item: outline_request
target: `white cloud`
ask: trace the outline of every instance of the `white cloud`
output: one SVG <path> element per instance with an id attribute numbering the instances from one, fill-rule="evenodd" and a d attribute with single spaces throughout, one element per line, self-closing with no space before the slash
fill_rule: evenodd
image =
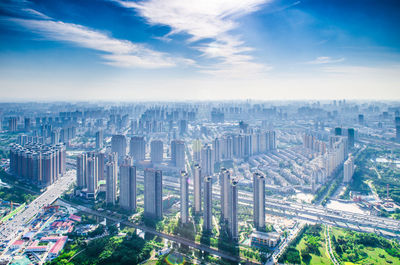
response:
<path id="1" fill-rule="evenodd" d="M 172 58 L 165 54 L 151 49 L 143 45 L 133 43 L 127 40 L 122 40 L 111 37 L 105 33 L 88 28 L 81 25 L 59 21 L 46 20 L 26 19 L 11 18 L 10 20 L 30 30 L 43 36 L 48 39 L 53 40 L 69 42 L 78 46 L 96 50 L 103 52 L 102 56 L 106 61 L 107 64 L 123 67 L 156 68 L 172 67 L 182 63 L 190 64 L 190 61 L 180 58 Z"/>
<path id="2" fill-rule="evenodd" d="M 223 66 L 220 72 L 210 69 L 210 73 L 225 73 L 231 69 L 235 72 L 245 69 L 245 63 L 249 66 L 246 72 L 251 70 L 262 71 L 268 68 L 254 62 L 254 58 L 247 54 L 253 49 L 245 44 L 239 37 L 232 34 L 232 30 L 236 29 L 239 25 L 236 21 L 238 18 L 258 10 L 264 4 L 272 0 L 198 0 L 194 1 L 182 0 L 151 0 L 138 2 L 114 0 L 124 7 L 134 9 L 152 25 L 159 24 L 171 27 L 171 31 L 167 36 L 179 33 L 185 33 L 191 35 L 187 42 L 192 43 L 201 40 L 210 40 L 210 42 L 197 45 L 195 43 L 193 47 L 200 51 L 204 57 L 217 59 L 221 62 L 213 67 Z M 241 66 L 236 71 L 235 66 Z"/>
<path id="3" fill-rule="evenodd" d="M 335 59 L 330 57 L 324 56 L 320 57 L 317 57 L 315 60 L 307 62 L 307 64 L 327 64 L 343 62 L 346 59 L 344 58 L 339 58 Z"/>
<path id="4" fill-rule="evenodd" d="M 36 10 L 29 8 L 23 8 L 22 11 L 26 13 L 32 17 L 34 17 L 44 19 L 51 19 L 51 18 Z"/>

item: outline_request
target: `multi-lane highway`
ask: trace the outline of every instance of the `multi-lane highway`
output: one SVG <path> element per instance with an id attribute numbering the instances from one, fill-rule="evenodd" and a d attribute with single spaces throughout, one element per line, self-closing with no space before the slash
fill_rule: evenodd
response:
<path id="1" fill-rule="evenodd" d="M 291 217 L 297 219 L 318 223 L 322 223 L 346 228 L 350 228 L 355 230 L 369 232 L 379 232 L 385 235 L 395 236 L 395 234 L 400 235 L 400 221 L 388 218 L 380 217 L 369 215 L 329 209 L 322 206 L 280 200 L 267 197 L 266 200 L 266 209 L 269 213 L 277 215 Z M 243 191 L 238 191 L 239 200 L 239 204 L 245 205 L 251 207 L 253 203 L 253 195 L 251 192 Z M 163 185 L 179 191 L 179 184 L 176 179 L 169 177 L 163 177 Z M 213 196 L 218 199 L 220 195 L 220 189 L 218 185 L 214 185 L 213 190 Z M 143 181 L 142 177 L 138 175 L 138 181 Z M 193 186 L 190 184 L 188 189 L 192 190 Z"/>
<path id="2" fill-rule="evenodd" d="M 69 170 L 59 179 L 54 183 L 48 187 L 46 191 L 39 196 L 33 201 L 22 211 L 15 215 L 12 219 L 5 222 L 0 226 L 0 242 L 4 243 L 16 238 L 18 235 L 23 233 L 25 228 L 24 225 L 26 223 L 34 217 L 41 209 L 43 207 L 53 203 L 57 199 L 63 194 L 76 179 L 76 170 Z"/>

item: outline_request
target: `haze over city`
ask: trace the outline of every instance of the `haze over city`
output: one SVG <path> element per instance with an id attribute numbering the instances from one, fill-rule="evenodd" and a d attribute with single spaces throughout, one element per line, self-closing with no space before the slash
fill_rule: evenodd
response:
<path id="1" fill-rule="evenodd" d="M 400 264 L 400 3 L 392 0 L 22 0 L 0 0 L 0 265 L 182 265 L 186 264 L 247 265 L 267 265 L 288 264 L 311 265 Z"/>

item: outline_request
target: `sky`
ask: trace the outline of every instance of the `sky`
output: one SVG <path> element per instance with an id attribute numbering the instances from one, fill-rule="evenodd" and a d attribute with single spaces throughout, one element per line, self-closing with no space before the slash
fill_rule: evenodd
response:
<path id="1" fill-rule="evenodd" d="M 264 100 L 369 99 L 400 100 L 400 1 L 374 0 L 141 0 L 0 0 L 0 101 L 101 100 L 131 101 L 154 100 L 218 100 L 249 99 Z"/>

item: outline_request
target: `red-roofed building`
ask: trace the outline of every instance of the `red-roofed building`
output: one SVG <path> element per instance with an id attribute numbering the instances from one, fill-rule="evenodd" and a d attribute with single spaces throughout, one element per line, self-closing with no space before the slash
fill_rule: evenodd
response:
<path id="1" fill-rule="evenodd" d="M 48 246 L 47 245 L 41 246 L 39 246 L 39 241 L 36 241 L 31 244 L 31 245 L 26 248 L 26 252 L 44 252 L 48 250 Z"/>
<path id="2" fill-rule="evenodd" d="M 68 238 L 67 236 L 63 236 L 58 238 L 60 239 L 54 244 L 49 253 L 49 257 L 52 258 L 57 257 L 60 252 L 64 247 Z"/>
<path id="3" fill-rule="evenodd" d="M 43 237 L 42 236 L 41 241 L 48 242 L 55 242 L 59 240 L 61 238 L 58 236 L 46 236 L 48 237 Z"/>
<path id="4" fill-rule="evenodd" d="M 79 216 L 71 214 L 69 217 L 69 219 L 70 219 L 76 222 L 81 222 L 81 219 L 83 219 Z"/>
<path id="5" fill-rule="evenodd" d="M 16 240 L 10 247 L 11 250 L 14 250 L 20 248 L 24 243 L 24 241 L 22 240 Z"/>

